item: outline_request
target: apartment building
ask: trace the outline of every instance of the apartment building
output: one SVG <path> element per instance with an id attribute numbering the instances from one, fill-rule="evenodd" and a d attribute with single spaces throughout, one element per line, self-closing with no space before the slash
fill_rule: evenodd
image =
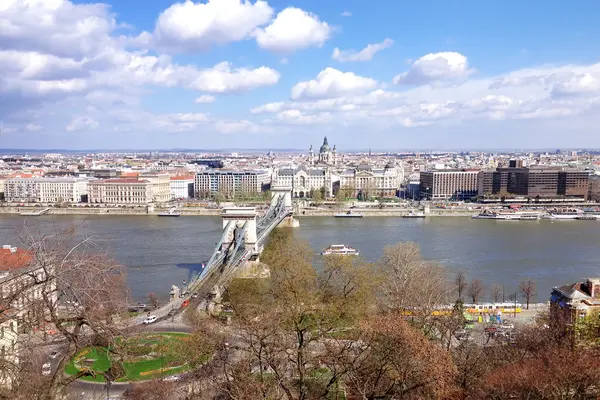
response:
<path id="1" fill-rule="evenodd" d="M 588 196 L 588 200 L 596 202 L 600 202 L 600 175 L 591 175 L 589 181 Z"/>
<path id="2" fill-rule="evenodd" d="M 491 197 L 518 196 L 536 199 L 569 198 L 587 199 L 590 188 L 590 181 L 589 172 L 572 168 L 556 167 L 531 167 L 527 168 L 517 167 L 510 167 L 506 168 L 498 168 L 494 171 L 481 171 L 478 178 L 478 195 L 484 197 Z"/>
<path id="3" fill-rule="evenodd" d="M 191 176 L 171 176 L 170 181 L 170 193 L 172 199 L 176 199 L 194 197 L 194 188 L 195 178 L 192 174 Z"/>
<path id="4" fill-rule="evenodd" d="M 430 200 L 444 200 L 449 199 L 462 200 L 469 199 L 476 196 L 478 192 L 478 180 L 479 170 L 440 170 L 438 171 L 428 171 L 420 173 L 420 183 L 419 190 L 422 198 Z"/>
<path id="5" fill-rule="evenodd" d="M 119 178 L 113 179 L 90 181 L 88 185 L 88 202 L 92 204 L 147 204 L 151 203 L 153 199 L 152 184 L 150 181 L 143 179 L 136 179 Z"/>
<path id="6" fill-rule="evenodd" d="M 246 171 L 226 170 L 209 170 L 198 172 L 195 179 L 195 196 L 201 198 L 209 198 L 215 194 L 218 193 L 228 198 L 233 198 L 236 196 L 244 196 L 257 194 L 268 189 L 271 179 L 270 174 L 265 170 Z"/>
<path id="7" fill-rule="evenodd" d="M 40 203 L 59 203 L 64 202 L 77 203 L 85 200 L 87 193 L 87 189 L 88 181 L 83 178 L 75 178 L 63 177 L 61 178 L 11 178 L 6 180 L 4 184 L 5 188 L 5 200 L 9 202 Z"/>

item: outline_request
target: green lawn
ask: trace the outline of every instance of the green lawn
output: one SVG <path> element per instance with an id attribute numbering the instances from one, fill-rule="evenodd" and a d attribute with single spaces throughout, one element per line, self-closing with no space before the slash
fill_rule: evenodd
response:
<path id="1" fill-rule="evenodd" d="M 157 377 L 171 375 L 185 371 L 190 368 L 186 364 L 178 365 L 176 356 L 170 351 L 175 343 L 184 339 L 187 335 L 183 333 L 155 333 L 123 339 L 119 337 L 116 342 L 116 348 L 88 347 L 79 352 L 67 366 L 65 370 L 67 374 L 74 375 L 86 366 L 99 374 L 95 376 L 87 376 L 80 379 L 93 382 L 105 382 L 103 373 L 109 369 L 111 362 L 123 356 L 123 368 L 126 376 L 117 380 L 117 382 L 122 382 L 151 379 Z M 150 357 L 147 359 L 138 359 Z"/>

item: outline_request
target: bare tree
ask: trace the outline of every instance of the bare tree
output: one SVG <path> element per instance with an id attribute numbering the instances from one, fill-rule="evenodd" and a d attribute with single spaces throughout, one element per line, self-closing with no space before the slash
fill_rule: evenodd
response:
<path id="1" fill-rule="evenodd" d="M 463 296 L 467 287 L 468 286 L 466 273 L 462 270 L 458 270 L 460 271 L 457 271 L 454 278 L 454 282 L 457 292 L 458 296 L 458 300 L 463 300 Z"/>
<path id="2" fill-rule="evenodd" d="M 502 297 L 502 287 L 498 284 L 493 284 L 490 289 L 491 294 L 491 298 L 494 303 L 498 303 L 501 301 Z"/>
<path id="3" fill-rule="evenodd" d="M 528 279 L 521 282 L 520 281 L 519 288 L 521 294 L 526 301 L 526 308 L 529 309 L 530 302 L 532 298 L 536 295 L 537 295 L 536 290 L 536 285 L 534 281 L 530 279 Z"/>
<path id="4" fill-rule="evenodd" d="M 100 343 L 107 345 L 114 343 L 117 336 L 123 335 L 118 317 L 125 311 L 127 303 L 127 291 L 125 270 L 111 259 L 106 252 L 91 237 L 77 235 L 74 228 L 49 234 L 36 233 L 26 225 L 19 237 L 30 261 L 19 278 L 21 283 L 8 293 L 4 292 L 0 316 L 10 318 L 9 312 L 15 312 L 28 334 L 20 334 L 17 356 L 21 367 L 18 375 L 12 377 L 14 393 L 12 398 L 43 399 L 53 400 L 63 396 L 67 386 L 80 377 L 96 374 L 91 370 L 84 368 L 74 375 L 66 375 L 65 368 L 74 355 L 89 344 Z M 61 340 L 65 343 L 54 373 L 40 380 L 30 378 L 34 375 L 39 376 L 39 362 L 31 357 L 37 353 L 40 343 Z M 114 374 L 117 370 L 108 370 L 107 375 Z"/>
<path id="5" fill-rule="evenodd" d="M 149 292 L 147 296 L 149 300 L 152 307 L 157 308 L 158 308 L 159 304 L 159 299 L 157 295 L 153 292 Z"/>
<path id="6" fill-rule="evenodd" d="M 480 299 L 482 295 L 484 290 L 484 286 L 481 280 L 475 279 L 473 279 L 470 284 L 468 290 L 469 297 L 471 298 L 472 302 L 476 304 Z"/>

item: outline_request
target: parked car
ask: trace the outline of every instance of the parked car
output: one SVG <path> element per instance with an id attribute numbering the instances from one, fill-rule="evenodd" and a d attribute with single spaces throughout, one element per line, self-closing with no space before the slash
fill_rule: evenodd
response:
<path id="1" fill-rule="evenodd" d="M 196 293 L 194 292 L 191 297 L 194 299 L 198 297 L 198 293 Z"/>
<path id="2" fill-rule="evenodd" d="M 43 376 L 47 376 L 51 374 L 52 370 L 51 363 L 49 362 L 47 362 L 42 365 L 42 369 L 41 371 Z"/>
<path id="3" fill-rule="evenodd" d="M 59 355 L 60 353 L 57 351 L 52 351 L 49 355 L 49 359 L 56 359 Z"/>
<path id="4" fill-rule="evenodd" d="M 152 316 L 148 316 L 143 322 L 143 324 L 149 324 L 153 323 L 157 320 L 157 316 L 155 315 L 150 315 Z"/>
<path id="5" fill-rule="evenodd" d="M 502 329 L 509 330 L 514 329 L 514 324 L 510 323 L 505 323 L 507 322 L 503 323 L 500 327 Z"/>
<path id="6" fill-rule="evenodd" d="M 172 316 L 176 315 L 177 311 L 176 309 L 173 309 L 169 311 L 168 316 Z"/>
<path id="7" fill-rule="evenodd" d="M 172 382 L 179 382 L 181 378 L 179 375 L 174 375 L 170 376 L 163 378 L 163 381 Z"/>

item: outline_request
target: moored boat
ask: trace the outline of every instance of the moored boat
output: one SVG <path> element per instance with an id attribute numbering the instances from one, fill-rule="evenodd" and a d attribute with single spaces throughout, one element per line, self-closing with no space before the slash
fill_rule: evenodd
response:
<path id="1" fill-rule="evenodd" d="M 421 211 L 417 211 L 411 210 L 409 213 L 402 216 L 404 218 L 424 218 L 426 217 L 425 213 Z"/>
<path id="2" fill-rule="evenodd" d="M 343 213 L 335 214 L 335 217 L 338 218 L 362 218 L 363 216 L 362 214 L 353 212 L 350 210 L 349 212 Z"/>

